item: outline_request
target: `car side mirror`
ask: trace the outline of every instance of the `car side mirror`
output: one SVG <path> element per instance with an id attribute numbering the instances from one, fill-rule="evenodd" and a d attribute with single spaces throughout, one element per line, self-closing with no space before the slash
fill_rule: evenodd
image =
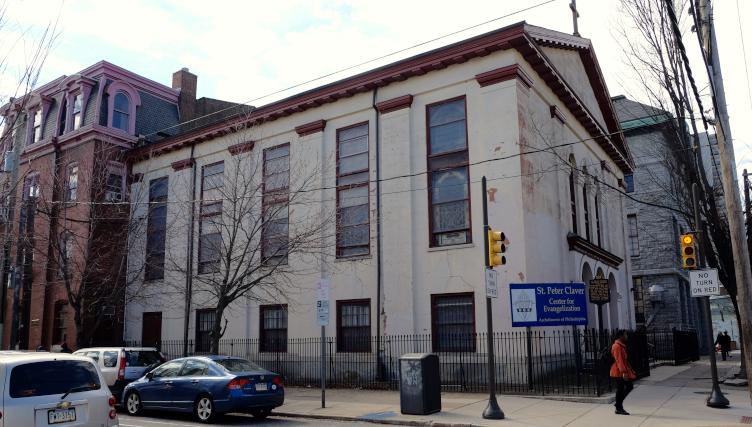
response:
<path id="1" fill-rule="evenodd" d="M 144 376 L 148 379 L 147 380 L 151 381 L 153 377 L 153 372 L 149 372 Z"/>

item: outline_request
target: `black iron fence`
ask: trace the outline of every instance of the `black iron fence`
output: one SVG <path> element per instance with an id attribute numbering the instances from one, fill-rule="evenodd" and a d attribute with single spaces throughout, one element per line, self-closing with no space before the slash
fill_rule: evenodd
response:
<path id="1" fill-rule="evenodd" d="M 610 348 L 613 335 L 611 331 L 573 329 L 556 330 L 532 330 L 493 333 L 497 386 L 497 392 L 511 394 L 595 396 L 613 390 L 608 371 L 611 366 L 602 366 L 599 356 L 602 348 Z M 325 339 L 326 357 L 326 381 L 328 387 L 340 387 L 396 390 L 399 386 L 399 358 L 406 353 L 434 352 L 439 356 L 442 388 L 446 391 L 483 392 L 487 390 L 488 357 L 486 333 L 467 335 L 400 335 L 376 337 L 360 337 L 355 341 L 343 341 L 331 336 Z M 293 338 L 285 340 L 287 345 L 271 344 L 255 339 L 220 339 L 218 353 L 245 358 L 284 376 L 286 383 L 293 386 L 316 387 L 320 384 L 321 338 Z M 634 333 L 628 341 L 629 360 L 640 377 L 649 375 L 649 366 L 654 352 L 645 333 Z M 169 359 L 183 356 L 184 340 L 166 340 L 158 343 L 159 350 Z M 188 340 L 188 355 L 197 355 L 195 342 Z M 681 349 L 692 341 L 679 334 L 682 340 Z M 136 342 L 127 342 L 126 345 L 141 345 Z"/>
<path id="2" fill-rule="evenodd" d="M 653 330 L 642 333 L 646 336 L 648 343 L 650 363 L 657 364 L 663 363 L 668 364 L 679 365 L 687 363 L 691 361 L 699 360 L 699 344 L 697 331 L 691 330 L 679 330 L 675 328 L 670 330 Z"/>

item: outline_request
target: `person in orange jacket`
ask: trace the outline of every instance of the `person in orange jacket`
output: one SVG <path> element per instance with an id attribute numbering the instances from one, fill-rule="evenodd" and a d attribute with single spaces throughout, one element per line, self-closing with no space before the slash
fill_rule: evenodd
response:
<path id="1" fill-rule="evenodd" d="M 636 375 L 629 363 L 627 353 L 627 333 L 623 330 L 619 330 L 616 334 L 615 339 L 611 348 L 611 353 L 614 359 L 614 362 L 610 369 L 610 377 L 614 378 L 617 386 L 615 406 L 615 413 L 621 415 L 630 415 L 623 407 L 623 403 L 628 394 L 633 390 L 633 382 L 636 378 Z"/>

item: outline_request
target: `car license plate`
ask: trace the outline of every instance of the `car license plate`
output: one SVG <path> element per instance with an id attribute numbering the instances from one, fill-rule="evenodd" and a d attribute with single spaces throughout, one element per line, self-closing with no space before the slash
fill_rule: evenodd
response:
<path id="1" fill-rule="evenodd" d="M 57 409 L 48 411 L 48 424 L 56 424 L 76 421 L 76 415 L 75 408 L 70 408 L 66 409 Z"/>
<path id="2" fill-rule="evenodd" d="M 267 384 L 265 383 L 256 383 L 255 386 L 255 390 L 258 391 L 267 391 Z"/>

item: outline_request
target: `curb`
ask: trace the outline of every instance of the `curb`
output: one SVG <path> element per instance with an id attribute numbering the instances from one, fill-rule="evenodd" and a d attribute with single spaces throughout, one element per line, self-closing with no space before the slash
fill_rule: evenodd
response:
<path id="1" fill-rule="evenodd" d="M 329 415 L 311 414 L 304 414 L 281 412 L 272 412 L 271 415 L 289 418 L 297 418 L 308 419 L 356 422 L 363 422 L 375 424 L 388 425 L 413 426 L 449 427 L 482 427 L 477 425 L 465 423 L 449 423 L 426 420 L 427 421 L 413 420 L 391 420 L 355 417 Z"/>

